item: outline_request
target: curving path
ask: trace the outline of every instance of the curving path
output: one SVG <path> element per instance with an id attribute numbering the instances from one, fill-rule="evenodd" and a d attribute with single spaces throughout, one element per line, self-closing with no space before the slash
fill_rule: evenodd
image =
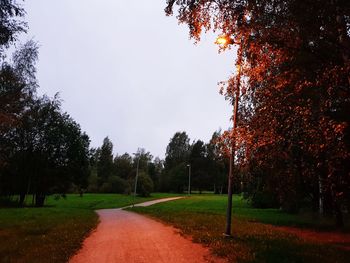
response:
<path id="1" fill-rule="evenodd" d="M 84 241 L 82 249 L 70 259 L 70 263 L 137 263 L 185 263 L 224 262 L 224 260 L 211 256 L 208 249 L 198 244 L 193 243 L 179 234 L 175 228 L 168 226 L 144 216 L 124 210 L 120 209 L 105 209 L 97 211 L 101 221 L 95 231 Z M 180 197 L 155 200 L 135 205 L 138 206 L 148 206 L 156 203 L 174 200 L 182 197 Z"/>

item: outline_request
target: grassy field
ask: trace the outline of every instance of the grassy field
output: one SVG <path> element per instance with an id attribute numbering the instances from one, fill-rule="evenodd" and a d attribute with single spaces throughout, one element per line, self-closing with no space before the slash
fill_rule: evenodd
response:
<path id="1" fill-rule="evenodd" d="M 47 201 L 45 207 L 41 208 L 28 207 L 24 208 L 0 208 L 0 262 L 23 262 L 27 263 L 56 262 L 66 262 L 69 257 L 80 247 L 84 237 L 98 224 L 98 218 L 94 210 L 98 209 L 122 207 L 132 204 L 132 197 L 123 195 L 111 194 L 85 194 L 82 198 L 77 195 L 68 195 L 66 199 L 55 200 L 52 196 Z M 154 194 L 149 198 L 136 197 L 136 203 L 171 196 L 168 194 Z"/>
<path id="2" fill-rule="evenodd" d="M 346 251 L 334 246 L 304 241 L 290 234 L 279 231 L 272 225 L 279 225 L 296 226 L 318 228 L 329 228 L 333 222 L 327 220 L 319 221 L 309 215 L 291 215 L 283 213 L 275 209 L 253 209 L 243 200 L 237 196 L 234 197 L 233 210 L 233 237 L 229 239 L 223 237 L 225 222 L 226 196 L 202 195 L 196 195 L 186 199 L 178 200 L 173 202 L 163 203 L 148 207 L 141 207 L 133 208 L 134 211 L 146 214 L 171 224 L 182 230 L 183 234 L 192 236 L 195 242 L 203 243 L 211 247 L 214 253 L 220 256 L 228 257 L 231 262 L 274 262 L 279 263 L 288 262 L 333 262 L 349 262 L 350 255 L 350 251 Z"/>

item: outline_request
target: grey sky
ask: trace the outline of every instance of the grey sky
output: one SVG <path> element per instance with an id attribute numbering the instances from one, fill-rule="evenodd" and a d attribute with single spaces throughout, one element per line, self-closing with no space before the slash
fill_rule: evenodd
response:
<path id="1" fill-rule="evenodd" d="M 171 137 L 177 131 L 186 131 L 191 139 L 209 140 L 213 132 L 219 128 L 225 129 L 229 126 L 230 106 L 218 92 L 217 82 L 225 79 L 229 76 L 234 61 L 233 52 L 218 54 L 214 41 L 214 35 L 205 35 L 197 46 L 188 37 L 188 28 L 184 25 L 179 26 L 175 17 L 166 17 L 164 13 L 165 0 L 138 1 L 116 0 L 27 0 L 24 5 L 30 29 L 27 38 L 33 37 L 40 45 L 40 56 L 38 66 L 39 92 L 52 96 L 58 91 L 63 101 L 63 107 L 81 126 L 91 138 L 91 145 L 95 147 L 100 146 L 104 137 L 108 135 L 114 145 L 115 153 L 135 152 L 138 147 L 143 147 L 155 156 L 164 157 L 166 147 Z"/>

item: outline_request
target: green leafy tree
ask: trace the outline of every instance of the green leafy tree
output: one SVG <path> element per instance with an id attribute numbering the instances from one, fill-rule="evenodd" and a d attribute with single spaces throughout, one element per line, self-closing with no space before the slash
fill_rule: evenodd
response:
<path id="1" fill-rule="evenodd" d="M 78 124 L 67 114 L 61 112 L 59 99 L 50 100 L 48 97 L 42 97 L 35 100 L 27 114 L 22 120 L 22 125 L 11 130 L 7 137 L 14 145 L 8 162 L 5 168 L 2 172 L 3 178 L 7 178 L 6 182 L 9 182 L 6 188 L 7 194 L 20 194 L 20 202 L 23 202 L 25 195 L 31 193 L 35 195 L 35 201 L 37 206 L 43 206 L 46 196 L 52 193 L 65 193 L 73 182 L 81 187 L 85 186 L 88 175 L 89 157 L 89 139 L 86 134 L 82 133 Z"/>
<path id="2" fill-rule="evenodd" d="M 207 190 L 213 187 L 212 182 L 212 178 L 210 178 L 209 169 L 209 161 L 208 163 L 206 148 L 204 142 L 200 140 L 198 140 L 191 146 L 191 150 L 189 158 L 189 162 L 191 165 L 191 173 L 192 179 L 191 188 L 194 189 L 198 189 L 201 194 L 202 190 Z"/>
<path id="3" fill-rule="evenodd" d="M 116 156 L 114 159 L 114 168 L 115 172 L 114 173 L 121 178 L 126 179 L 127 179 L 130 177 L 133 170 L 133 162 L 132 158 L 128 153 L 124 153 L 124 154 L 120 156 Z"/>
<path id="4" fill-rule="evenodd" d="M 137 193 L 141 196 L 146 197 L 150 196 L 153 191 L 154 187 L 153 182 L 149 175 L 142 171 L 143 172 L 140 172 L 138 179 L 137 189 Z"/>
<path id="5" fill-rule="evenodd" d="M 109 138 L 108 137 L 104 138 L 103 143 L 100 149 L 99 155 L 97 163 L 97 174 L 102 181 L 104 182 L 112 175 L 113 171 L 113 145 Z"/>
<path id="6" fill-rule="evenodd" d="M 154 189 L 155 191 L 159 191 L 160 189 L 160 180 L 162 172 L 164 168 L 163 165 L 163 161 L 156 157 L 153 162 L 149 163 L 148 168 L 148 173 L 152 180 L 154 185 Z"/>
<path id="7" fill-rule="evenodd" d="M 166 149 L 166 156 L 164 164 L 164 169 L 160 181 L 160 187 L 162 191 L 171 191 L 182 192 L 188 181 L 188 175 L 187 166 L 189 158 L 190 150 L 189 138 L 186 132 L 176 132 L 170 141 Z"/>
<path id="8" fill-rule="evenodd" d="M 190 149 L 190 145 L 189 142 L 190 140 L 186 132 L 176 132 L 172 138 L 171 138 L 169 143 L 166 149 L 165 168 L 167 169 L 171 169 L 171 168 L 176 166 L 181 163 L 187 162 L 188 160 L 189 153 Z"/>
<path id="9" fill-rule="evenodd" d="M 227 160 L 220 150 L 220 148 L 217 143 L 221 135 L 221 131 L 215 131 L 212 136 L 209 142 L 206 146 L 207 152 L 208 167 L 208 171 L 212 179 L 212 182 L 214 186 L 214 193 L 221 194 L 227 190 L 227 177 L 228 173 L 227 164 Z"/>

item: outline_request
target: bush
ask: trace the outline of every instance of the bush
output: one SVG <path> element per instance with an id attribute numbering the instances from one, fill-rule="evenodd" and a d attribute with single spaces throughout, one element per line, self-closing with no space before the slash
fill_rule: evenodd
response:
<path id="1" fill-rule="evenodd" d="M 94 193 L 100 192 L 99 191 L 99 179 L 96 173 L 93 173 L 89 176 L 88 181 L 88 185 L 87 192 Z"/>
<path id="2" fill-rule="evenodd" d="M 277 208 L 279 205 L 277 200 L 274 194 L 264 191 L 256 191 L 251 198 L 251 203 L 254 208 Z"/>
<path id="3" fill-rule="evenodd" d="M 114 193 L 118 193 L 123 194 L 129 192 L 129 189 L 130 187 L 127 181 L 118 176 L 111 176 L 108 180 L 108 181 L 111 185 L 113 194 Z"/>
<path id="4" fill-rule="evenodd" d="M 140 196 L 147 197 L 152 193 L 154 186 L 152 179 L 151 180 L 150 176 L 143 172 L 141 172 L 138 177 L 137 190 L 137 192 Z"/>
<path id="5" fill-rule="evenodd" d="M 99 190 L 103 193 L 120 193 L 122 194 L 128 192 L 129 188 L 129 185 L 126 180 L 123 179 L 117 176 L 110 176 L 107 180 L 107 181 L 103 183 Z"/>

